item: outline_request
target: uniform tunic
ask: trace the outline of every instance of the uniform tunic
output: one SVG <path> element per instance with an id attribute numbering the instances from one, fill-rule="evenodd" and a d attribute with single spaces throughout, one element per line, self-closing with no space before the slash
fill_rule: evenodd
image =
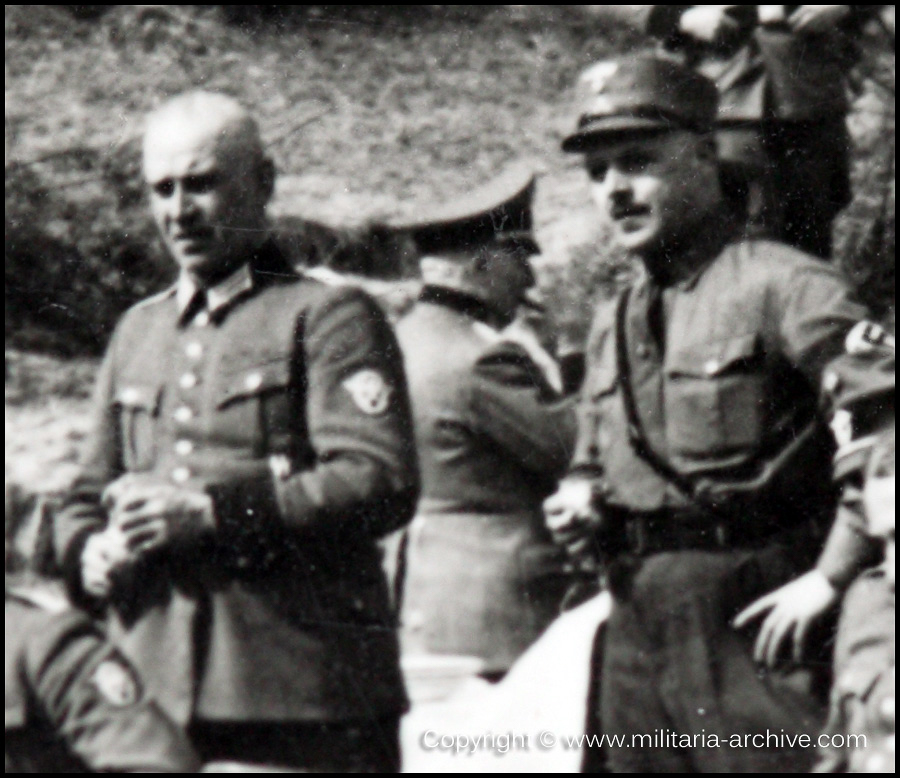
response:
<path id="1" fill-rule="evenodd" d="M 33 598 L 7 591 L 5 602 L 6 709 L 5 772 L 55 773 L 60 772 L 195 772 L 200 766 L 184 734 L 144 694 L 134 669 L 110 643 L 99 634 L 88 618 L 73 609 L 58 611 L 45 609 Z"/>
<path id="2" fill-rule="evenodd" d="M 849 300 L 846 284 L 835 271 L 779 243 L 743 240 L 730 243 L 715 238 L 694 274 L 662 291 L 647 278 L 633 288 L 624 319 L 624 347 L 637 415 L 646 444 L 677 473 L 677 485 L 638 453 L 625 404 L 618 355 L 615 304 L 598 310 L 588 348 L 588 365 L 580 412 L 579 440 L 573 473 L 592 479 L 606 513 L 608 539 L 616 543 L 610 577 L 617 600 L 609 625 L 600 674 L 600 731 L 629 736 L 667 728 L 681 734 L 716 732 L 719 736 L 780 730 L 814 734 L 820 725 L 809 696 L 784 674 L 758 671 L 751 659 L 752 634 L 737 634 L 728 623 L 743 607 L 811 566 L 818 542 L 814 526 L 831 517 L 834 505 L 830 476 L 833 444 L 818 410 L 818 388 L 826 362 L 842 352 L 844 335 L 865 312 Z M 611 750 L 612 766 L 618 770 L 745 770 L 808 767 L 801 753 L 793 763 L 776 749 L 631 749 Z"/>
<path id="3" fill-rule="evenodd" d="M 112 627 L 153 693 L 178 722 L 338 722 L 396 715 L 407 705 L 398 664 L 398 646 L 376 539 L 410 520 L 417 491 L 417 471 L 404 375 L 397 341 L 376 304 L 362 292 L 299 278 L 270 243 L 249 262 L 252 284 L 200 327 L 184 321 L 173 289 L 131 308 L 114 334 L 96 384 L 96 421 L 73 495 L 56 522 L 56 543 L 75 596 L 89 600 L 80 589 L 80 555 L 89 534 L 106 526 L 99 500 L 103 487 L 124 473 L 135 473 L 205 491 L 214 501 L 215 528 L 179 537 L 116 577 L 111 597 Z"/>
<path id="4" fill-rule="evenodd" d="M 542 526 L 541 503 L 567 465 L 574 440 L 574 411 L 544 381 L 540 371 L 521 347 L 502 340 L 498 332 L 479 320 L 475 301 L 460 295 L 426 289 L 426 295 L 396 327 L 409 378 L 422 480 L 422 493 L 408 539 L 401 617 L 404 649 L 475 655 L 486 659 L 485 672 L 500 672 L 507 669 L 557 613 L 563 585 L 561 559 Z"/>
<path id="5" fill-rule="evenodd" d="M 815 772 L 895 772 L 895 594 L 882 569 L 876 568 L 865 572 L 854 584 L 845 596 L 835 649 L 835 681 L 829 718 L 825 731 L 826 737 Z"/>

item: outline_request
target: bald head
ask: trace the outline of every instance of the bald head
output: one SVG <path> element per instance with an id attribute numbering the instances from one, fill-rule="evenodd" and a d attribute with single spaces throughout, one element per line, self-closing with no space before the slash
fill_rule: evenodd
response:
<path id="1" fill-rule="evenodd" d="M 150 188 L 151 208 L 165 244 L 180 267 L 202 283 L 209 284 L 237 268 L 266 237 L 265 207 L 273 192 L 274 172 L 271 163 L 264 154 L 257 124 L 244 107 L 230 96 L 195 90 L 171 99 L 149 116 L 144 141 L 144 174 Z"/>
<path id="2" fill-rule="evenodd" d="M 245 107 L 232 97 L 222 94 L 203 91 L 193 91 L 172 98 L 150 114 L 147 120 L 144 141 L 144 159 L 145 171 L 150 175 L 153 171 L 146 168 L 148 162 L 154 162 L 160 151 L 167 152 L 183 147 L 193 147 L 198 143 L 211 144 L 224 156 L 256 162 L 261 161 L 264 156 L 258 125 Z"/>

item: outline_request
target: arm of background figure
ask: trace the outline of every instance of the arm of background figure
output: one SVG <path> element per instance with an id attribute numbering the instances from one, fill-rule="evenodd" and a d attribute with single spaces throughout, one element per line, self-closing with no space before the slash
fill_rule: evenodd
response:
<path id="1" fill-rule="evenodd" d="M 101 636 L 84 616 L 72 612 L 52 617 L 27 645 L 22 670 L 42 715 L 62 738 L 70 750 L 94 772 L 196 772 L 199 768 L 199 762 L 184 734 L 143 693 L 135 671 L 119 653 Z"/>
<path id="2" fill-rule="evenodd" d="M 469 410 L 473 419 L 473 426 L 488 437 L 524 468 L 553 483 L 565 470 L 573 453 L 575 436 L 575 417 L 573 400 L 564 398 L 548 384 L 541 369 L 520 344 L 501 341 L 488 348 L 479 358 L 474 367 L 469 397 Z"/>

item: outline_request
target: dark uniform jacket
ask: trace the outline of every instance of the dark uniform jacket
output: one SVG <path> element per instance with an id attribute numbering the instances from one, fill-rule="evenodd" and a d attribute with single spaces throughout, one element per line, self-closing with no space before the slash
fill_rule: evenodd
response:
<path id="1" fill-rule="evenodd" d="M 131 665 L 99 634 L 86 616 L 71 609 L 59 611 L 45 609 L 27 594 L 5 593 L 6 698 L 5 772 L 194 772 L 200 767 L 184 734 L 146 697 Z"/>
<path id="2" fill-rule="evenodd" d="M 415 519 L 410 529 L 402 614 L 404 642 L 433 652 L 471 654 L 485 658 L 489 670 L 503 670 L 530 644 L 556 612 L 560 596 L 559 557 L 542 526 L 541 503 L 567 465 L 574 441 L 575 413 L 544 380 L 541 373 L 522 347 L 502 340 L 500 333 L 479 320 L 476 301 L 462 295 L 427 287 L 423 299 L 396 325 L 410 384 L 423 488 Z"/>
<path id="3" fill-rule="evenodd" d="M 394 625 L 375 539 L 409 521 L 415 503 L 417 472 L 402 360 L 392 332 L 376 304 L 360 291 L 298 278 L 270 243 L 251 259 L 252 286 L 204 326 L 185 326 L 172 289 L 131 308 L 115 332 L 96 384 L 96 424 L 87 446 L 82 475 L 56 525 L 57 547 L 77 597 L 81 551 L 89 534 L 104 527 L 106 518 L 97 501 L 103 488 L 123 473 L 142 473 L 205 491 L 214 502 L 216 530 L 181 539 L 120 575 L 112 592 L 112 625 L 152 691 L 177 720 L 292 721 L 368 718 L 400 711 L 405 704 Z"/>

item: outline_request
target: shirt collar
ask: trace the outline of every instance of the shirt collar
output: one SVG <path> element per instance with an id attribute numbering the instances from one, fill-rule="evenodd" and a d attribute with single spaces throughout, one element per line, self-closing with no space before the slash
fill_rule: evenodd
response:
<path id="1" fill-rule="evenodd" d="M 240 296 L 253 288 L 253 279 L 248 262 L 216 285 L 206 290 L 207 296 L 207 311 L 212 314 L 228 306 Z M 187 273 L 181 273 L 176 284 L 176 296 L 179 312 L 183 314 L 200 287 Z"/>

